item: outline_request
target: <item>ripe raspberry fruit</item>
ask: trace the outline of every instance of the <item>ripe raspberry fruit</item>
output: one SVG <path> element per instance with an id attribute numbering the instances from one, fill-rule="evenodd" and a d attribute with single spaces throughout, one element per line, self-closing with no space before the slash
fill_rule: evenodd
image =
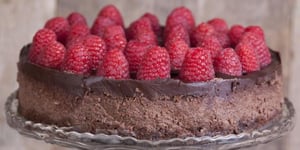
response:
<path id="1" fill-rule="evenodd" d="M 39 65 L 51 68 L 58 69 L 60 68 L 62 63 L 63 63 L 66 51 L 65 46 L 60 43 L 56 41 L 52 41 L 54 42 L 49 43 L 44 49 L 41 53 L 39 59 L 38 58 L 38 63 Z"/>
<path id="2" fill-rule="evenodd" d="M 242 65 L 240 61 L 238 56 L 234 50 L 235 49 L 229 48 L 224 48 L 226 49 L 222 50 L 214 60 L 214 63 L 215 71 L 218 72 L 229 75 L 234 76 L 241 76 L 242 74 Z"/>
<path id="3" fill-rule="evenodd" d="M 97 75 L 112 79 L 128 79 L 129 77 L 129 66 L 127 61 L 122 51 L 118 49 L 113 49 L 109 51 L 108 51 L 105 56 L 101 65 L 98 70 Z"/>
<path id="4" fill-rule="evenodd" d="M 268 47 L 267 46 L 264 40 L 258 35 L 254 33 L 250 32 L 245 32 L 242 37 L 241 36 L 240 42 L 247 42 L 252 45 L 255 50 L 261 67 L 267 66 L 267 65 L 271 63 L 271 54 Z"/>
<path id="5" fill-rule="evenodd" d="M 204 49 L 209 51 L 211 55 L 211 56 L 213 60 L 223 48 L 222 47 L 222 46 L 219 41 L 217 37 L 213 36 L 206 36 L 202 41 L 200 46 L 204 48 Z"/>
<path id="6" fill-rule="evenodd" d="M 137 72 L 138 69 L 140 64 L 141 64 L 143 57 L 148 50 L 148 49 L 152 46 L 147 43 L 140 42 L 136 40 L 133 40 L 129 41 L 124 52 L 127 60 L 128 60 L 130 72 Z"/>
<path id="7" fill-rule="evenodd" d="M 257 35 L 264 40 L 265 40 L 264 36 L 264 32 L 262 28 L 259 26 L 249 26 L 245 28 L 245 32 L 249 32 L 253 33 Z"/>
<path id="8" fill-rule="evenodd" d="M 111 26 L 107 27 L 104 33 L 103 38 L 106 43 L 107 49 L 108 51 L 112 49 L 118 49 L 122 51 L 125 49 L 127 42 L 126 38 L 125 33 L 122 27 L 118 25 L 114 25 L 116 26 Z"/>
<path id="9" fill-rule="evenodd" d="M 229 37 L 227 32 L 217 32 L 219 33 L 215 33 L 217 34 L 215 35 L 224 49 L 225 48 L 231 47 L 232 43 L 230 38 Z"/>
<path id="10" fill-rule="evenodd" d="M 71 12 L 67 18 L 68 21 L 71 27 L 72 26 L 78 24 L 86 25 L 87 27 L 87 22 L 84 16 L 81 14 L 77 12 L 72 12 L 72 14 Z"/>
<path id="11" fill-rule="evenodd" d="M 65 72 L 76 74 L 87 75 L 89 75 L 90 66 L 90 60 L 88 50 L 82 43 L 78 43 L 71 46 L 67 51 L 64 63 L 63 64 L 62 70 Z"/>
<path id="12" fill-rule="evenodd" d="M 107 27 L 111 26 L 116 25 L 116 22 L 115 22 L 109 18 L 108 17 L 98 16 L 95 20 L 91 29 L 91 33 L 98 36 L 103 37 L 104 32 Z"/>
<path id="13" fill-rule="evenodd" d="M 171 68 L 173 70 L 180 70 L 185 57 L 185 55 L 189 48 L 188 44 L 183 40 L 181 39 L 177 39 L 169 41 L 168 41 L 165 46 L 169 53 L 170 58 Z"/>
<path id="14" fill-rule="evenodd" d="M 188 8 L 184 7 L 178 7 L 174 9 L 173 10 L 169 15 L 168 15 L 166 23 L 166 28 L 171 27 L 175 25 L 181 24 L 188 32 L 190 34 L 194 28 L 195 26 L 195 21 L 192 13 Z"/>
<path id="15" fill-rule="evenodd" d="M 99 11 L 98 17 L 101 16 L 109 18 L 115 22 L 117 26 L 118 25 L 119 25 L 124 28 L 124 24 L 123 19 L 120 12 L 119 11 L 114 5 L 108 5 L 104 7 L 103 7 L 100 12 Z"/>
<path id="16" fill-rule="evenodd" d="M 183 26 L 179 24 L 180 25 L 176 25 L 168 28 L 168 30 L 164 30 L 167 32 L 165 32 L 166 36 L 165 34 L 165 40 L 167 44 L 168 41 L 177 40 L 183 40 L 189 45 L 190 45 L 190 41 L 188 32 L 187 31 Z"/>
<path id="17" fill-rule="evenodd" d="M 37 60 L 40 54 L 48 44 L 53 42 L 56 41 L 56 35 L 52 30 L 44 28 L 45 29 L 40 29 L 40 30 L 36 32 L 33 38 L 32 43 L 29 54 L 29 60 L 34 63 L 37 63 Z"/>
<path id="18" fill-rule="evenodd" d="M 86 48 L 88 50 L 90 62 L 90 67 L 91 71 L 96 71 L 99 66 L 100 62 L 101 63 L 106 52 L 106 45 L 104 41 L 99 36 L 93 35 L 87 35 L 83 40 L 83 44 Z"/>
<path id="19" fill-rule="evenodd" d="M 152 47 L 151 47 L 145 55 L 144 55 L 142 63 L 141 63 L 137 72 L 137 79 L 142 80 L 150 80 L 161 79 L 170 78 L 170 60 L 169 55 L 166 49 L 162 47 L 156 46 Z"/>
<path id="20" fill-rule="evenodd" d="M 235 46 L 237 45 L 239 41 L 245 30 L 245 28 L 243 26 L 239 25 L 233 25 L 230 29 L 228 35 L 230 38 L 232 42 L 232 45 Z"/>
<path id="21" fill-rule="evenodd" d="M 68 35 L 66 44 L 73 40 L 86 36 L 90 34 L 88 26 L 87 26 L 83 24 L 77 24 L 72 26 Z"/>
<path id="22" fill-rule="evenodd" d="M 215 74 L 213 66 L 213 62 L 209 52 L 203 48 L 199 47 L 195 48 L 193 48 L 188 51 L 183 62 L 182 67 L 180 71 L 180 79 L 184 82 L 195 82 L 206 81 L 210 80 L 214 78 Z"/>
<path id="23" fill-rule="evenodd" d="M 127 35 L 128 39 L 130 39 L 137 40 L 141 42 L 145 42 L 153 45 L 157 45 L 157 38 L 153 30 L 151 25 L 151 21 L 147 18 L 144 17 L 137 20 L 130 25 L 127 31 Z"/>
<path id="24" fill-rule="evenodd" d="M 149 13 L 145 13 L 141 18 L 148 18 L 150 20 L 153 32 L 154 31 L 156 35 L 156 36 L 160 36 L 161 34 L 161 30 L 159 20 L 154 14 Z"/>
<path id="25" fill-rule="evenodd" d="M 245 42 L 241 42 L 236 46 L 235 50 L 237 54 L 238 55 L 242 65 L 242 68 L 243 72 L 247 72 L 246 73 L 260 70 L 260 66 L 259 61 L 257 57 L 257 53 L 256 51 L 250 43 Z"/>
<path id="26" fill-rule="evenodd" d="M 47 21 L 44 27 L 49 29 L 55 32 L 57 37 L 57 40 L 62 43 L 65 43 L 68 33 L 70 29 L 70 26 L 68 22 L 65 18 L 61 17 L 57 17 L 53 18 Z"/>
<path id="27" fill-rule="evenodd" d="M 191 42 L 192 46 L 196 46 L 201 44 L 202 40 L 207 36 L 215 35 L 216 33 L 216 31 L 213 26 L 210 25 L 206 23 L 202 23 L 196 27 L 193 31 L 191 35 Z"/>
<path id="28" fill-rule="evenodd" d="M 207 23 L 213 26 L 217 32 L 227 32 L 228 30 L 228 26 L 225 20 L 224 20 L 220 18 L 215 18 L 210 20 L 207 22 Z"/>

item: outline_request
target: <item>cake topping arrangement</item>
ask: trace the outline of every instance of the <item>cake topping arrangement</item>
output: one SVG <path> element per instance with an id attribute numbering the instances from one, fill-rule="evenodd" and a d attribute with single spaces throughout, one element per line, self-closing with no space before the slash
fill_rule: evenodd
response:
<path id="1" fill-rule="evenodd" d="M 34 64 L 63 72 L 88 76 L 101 76 L 107 78 L 116 79 L 154 80 L 161 79 L 174 78 L 186 82 L 196 82 L 207 81 L 218 77 L 215 73 L 220 73 L 235 77 L 241 76 L 262 69 L 271 63 L 271 53 L 265 41 L 264 32 L 262 28 L 258 26 L 250 26 L 234 25 L 230 27 L 225 20 L 218 18 L 214 18 L 206 22 L 202 22 L 196 25 L 192 12 L 187 7 L 180 7 L 173 9 L 167 17 L 165 26 L 161 25 L 158 19 L 154 14 L 147 12 L 135 20 L 126 28 L 120 11 L 114 5 L 107 5 L 100 10 L 98 15 L 95 19 L 93 25 L 89 27 L 85 18 L 82 14 L 75 12 L 70 13 L 67 18 L 61 17 L 55 17 L 50 19 L 45 23 L 44 28 L 37 31 L 33 38 L 29 54 L 29 61 Z"/>

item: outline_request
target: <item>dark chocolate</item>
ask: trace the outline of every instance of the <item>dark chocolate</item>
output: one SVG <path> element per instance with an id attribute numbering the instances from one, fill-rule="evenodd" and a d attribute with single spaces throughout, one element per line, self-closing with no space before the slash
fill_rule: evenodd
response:
<path id="1" fill-rule="evenodd" d="M 239 77 L 230 76 L 218 73 L 215 78 L 207 82 L 185 83 L 177 79 L 160 79 L 149 81 L 129 79 L 123 80 L 118 80 L 108 79 L 97 76 L 86 76 L 73 74 L 43 67 L 33 64 L 28 61 L 28 53 L 30 48 L 30 44 L 22 48 L 20 55 L 20 61 L 18 64 L 19 70 L 31 77 L 50 86 L 62 87 L 67 92 L 76 96 L 84 96 L 86 91 L 93 92 L 100 94 L 106 94 L 118 97 L 131 97 L 140 93 L 144 96 L 150 99 L 155 99 L 161 96 L 176 96 L 183 95 L 200 96 L 204 95 L 219 96 L 225 96 L 237 89 L 244 89 L 255 84 L 271 81 L 281 69 L 280 65 L 281 63 L 280 58 L 278 53 L 271 50 L 272 56 L 272 63 L 259 71 L 249 73 Z"/>

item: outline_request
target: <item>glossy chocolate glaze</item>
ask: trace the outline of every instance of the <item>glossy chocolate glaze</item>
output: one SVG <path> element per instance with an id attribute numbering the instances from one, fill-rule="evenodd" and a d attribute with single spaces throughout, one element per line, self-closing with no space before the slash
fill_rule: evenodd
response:
<path id="1" fill-rule="evenodd" d="M 96 76 L 89 76 L 77 75 L 43 67 L 30 63 L 27 58 L 30 47 L 30 45 L 24 46 L 20 54 L 20 60 L 18 64 L 18 67 L 20 71 L 29 76 L 50 86 L 54 86 L 62 88 L 67 92 L 76 96 L 83 97 L 85 93 L 105 94 L 117 97 L 132 97 L 139 93 L 148 98 L 149 99 L 156 99 L 162 96 L 177 96 L 181 95 L 202 96 L 204 95 L 209 96 L 225 96 L 239 89 L 245 89 L 250 86 L 261 83 L 271 81 L 276 76 L 279 70 L 281 75 L 281 69 L 280 65 L 281 63 L 279 55 L 277 52 L 272 51 L 272 63 L 259 71 L 246 74 L 240 77 L 234 77 L 222 74 L 217 74 L 215 79 L 205 82 L 189 83 L 185 83 L 177 79 L 161 79 L 150 81 L 136 80 L 132 79 L 122 80 L 114 80 Z"/>

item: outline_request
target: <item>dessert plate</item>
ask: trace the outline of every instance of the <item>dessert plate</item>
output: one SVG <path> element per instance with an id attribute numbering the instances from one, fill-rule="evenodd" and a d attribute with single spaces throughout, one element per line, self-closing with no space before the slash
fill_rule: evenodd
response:
<path id="1" fill-rule="evenodd" d="M 294 127 L 295 123 L 295 110 L 291 102 L 286 98 L 284 102 L 284 109 L 281 118 L 264 127 L 248 133 L 244 132 L 239 134 L 219 135 L 211 137 L 207 136 L 199 137 L 175 138 L 171 139 L 154 141 L 137 139 L 133 137 L 124 137 L 116 135 L 97 134 L 87 133 L 79 133 L 75 131 L 72 131 L 72 127 L 60 127 L 53 125 L 37 123 L 27 120 L 18 113 L 18 106 L 17 91 L 9 96 L 5 105 L 7 122 L 11 127 L 15 129 L 21 134 L 27 137 L 45 141 L 45 142 L 73 148 L 97 150 L 104 149 L 154 149 L 171 150 L 188 149 L 195 150 L 193 149 L 202 150 L 223 150 L 236 149 L 244 147 L 248 147 L 269 142 L 288 134 Z"/>

